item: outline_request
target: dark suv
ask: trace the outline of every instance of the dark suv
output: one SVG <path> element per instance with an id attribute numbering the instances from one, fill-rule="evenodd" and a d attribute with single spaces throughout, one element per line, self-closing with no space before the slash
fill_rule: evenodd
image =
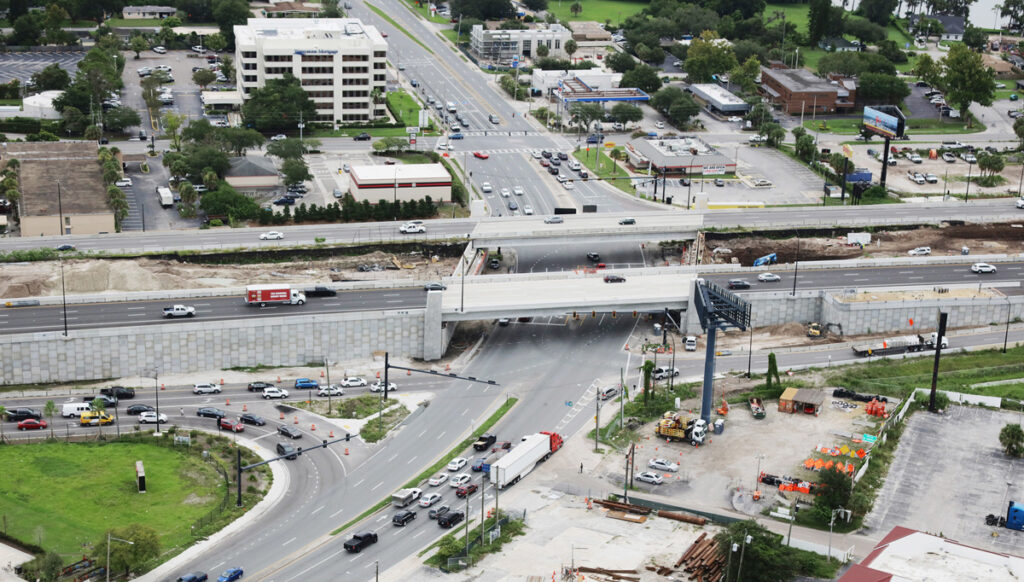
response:
<path id="1" fill-rule="evenodd" d="M 461 511 L 450 511 L 441 515 L 437 519 L 439 526 L 443 528 L 451 528 L 464 520 L 465 514 Z"/>
<path id="2" fill-rule="evenodd" d="M 135 388 L 128 388 L 120 386 L 112 386 L 114 387 L 104 388 L 100 389 L 100 394 L 112 397 L 118 399 L 131 399 L 135 397 Z"/>
<path id="3" fill-rule="evenodd" d="M 366 547 L 375 543 L 378 541 L 377 533 L 367 532 L 356 534 L 350 539 L 344 543 L 344 547 L 348 552 L 357 553 Z"/>
<path id="4" fill-rule="evenodd" d="M 400 526 L 404 526 L 416 518 L 416 513 L 412 511 L 408 510 L 403 510 L 396 513 L 393 517 L 392 521 L 393 525 Z"/>
<path id="5" fill-rule="evenodd" d="M 21 421 L 29 419 L 41 420 L 43 416 L 39 410 L 30 408 L 15 408 L 6 410 L 6 416 L 9 421 Z"/>
<path id="6" fill-rule="evenodd" d="M 184 575 L 177 578 L 176 582 L 204 582 L 208 580 L 207 574 L 204 572 L 193 572 Z"/>
<path id="7" fill-rule="evenodd" d="M 103 401 L 105 408 L 112 408 L 116 407 L 118 403 L 117 399 L 111 396 L 104 394 L 99 394 L 97 395 L 90 395 L 83 398 L 83 402 L 91 403 L 98 399 Z"/>
<path id="8" fill-rule="evenodd" d="M 262 392 L 266 388 L 271 388 L 276 386 L 273 384 L 268 382 L 256 381 L 248 384 L 248 391 L 253 392 Z"/>

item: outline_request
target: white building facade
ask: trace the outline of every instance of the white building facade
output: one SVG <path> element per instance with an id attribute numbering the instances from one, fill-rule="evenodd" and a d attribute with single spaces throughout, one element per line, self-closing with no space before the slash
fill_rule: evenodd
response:
<path id="1" fill-rule="evenodd" d="M 513 58 L 536 58 L 538 46 L 547 46 L 550 57 L 564 58 L 568 56 L 564 50 L 565 43 L 572 38 L 572 31 L 558 24 L 538 24 L 536 28 L 517 30 L 490 30 L 481 25 L 474 25 L 471 31 L 470 50 L 478 58 L 506 65 L 511 64 Z"/>
<path id="2" fill-rule="evenodd" d="M 282 78 L 286 72 L 295 76 L 316 106 L 317 114 L 313 121 L 347 124 L 365 123 L 386 115 L 385 103 L 373 103 L 373 93 L 376 88 L 382 96 L 386 89 L 386 75 L 387 43 L 374 26 L 365 25 L 358 19 L 253 19 L 245 25 L 235 25 L 236 48 L 235 55 L 237 82 L 243 100 L 249 98 L 253 89 L 262 88 L 269 79 Z"/>

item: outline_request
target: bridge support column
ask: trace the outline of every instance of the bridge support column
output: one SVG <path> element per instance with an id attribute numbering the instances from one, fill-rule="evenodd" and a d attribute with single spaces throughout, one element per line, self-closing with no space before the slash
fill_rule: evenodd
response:
<path id="1" fill-rule="evenodd" d="M 443 291 L 428 291 L 424 317 L 423 342 L 423 359 L 429 361 L 440 359 L 444 354 L 447 346 L 447 340 L 450 336 L 442 326 L 442 303 Z M 449 322 L 453 326 L 456 322 Z"/>
<path id="2" fill-rule="evenodd" d="M 690 335 L 698 335 L 701 328 L 699 314 L 696 308 L 695 299 L 695 294 L 691 293 L 688 299 L 687 306 L 685 312 L 680 315 L 680 322 L 682 329 L 683 336 Z M 696 330 L 691 334 L 690 329 Z"/>
<path id="3" fill-rule="evenodd" d="M 701 403 L 701 419 L 708 423 L 709 428 L 711 425 L 711 413 L 714 395 L 713 383 L 715 368 L 715 357 L 717 329 L 714 325 L 708 327 L 706 338 L 706 347 L 705 364 Z"/>

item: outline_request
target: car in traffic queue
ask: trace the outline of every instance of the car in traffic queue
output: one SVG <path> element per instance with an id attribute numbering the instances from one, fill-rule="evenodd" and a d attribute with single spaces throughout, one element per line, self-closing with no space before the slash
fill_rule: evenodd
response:
<path id="1" fill-rule="evenodd" d="M 277 432 L 282 435 L 294 439 L 298 439 L 303 437 L 302 433 L 298 429 L 288 425 L 282 425 L 278 427 Z"/>
<path id="2" fill-rule="evenodd" d="M 223 430 L 229 430 L 233 432 L 243 432 L 245 428 L 243 423 L 233 418 L 224 417 L 219 420 L 219 427 Z"/>

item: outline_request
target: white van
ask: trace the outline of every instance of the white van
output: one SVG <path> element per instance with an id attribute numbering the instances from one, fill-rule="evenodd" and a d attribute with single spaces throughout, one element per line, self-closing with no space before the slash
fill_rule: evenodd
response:
<path id="1" fill-rule="evenodd" d="M 458 111 L 454 102 L 448 101 L 446 104 L 446 108 L 448 112 L 452 113 L 456 113 Z"/>
<path id="2" fill-rule="evenodd" d="M 697 338 L 694 336 L 687 336 L 685 339 L 684 347 L 686 351 L 696 351 L 697 347 Z"/>
<path id="3" fill-rule="evenodd" d="M 80 417 L 82 413 L 92 410 L 89 402 L 74 402 L 72 403 L 67 403 L 63 404 L 61 413 L 64 418 L 71 418 Z"/>
<path id="4" fill-rule="evenodd" d="M 614 397 L 618 394 L 618 387 L 614 386 L 611 386 L 600 389 L 598 396 L 600 400 L 605 401 L 610 399 Z"/>

